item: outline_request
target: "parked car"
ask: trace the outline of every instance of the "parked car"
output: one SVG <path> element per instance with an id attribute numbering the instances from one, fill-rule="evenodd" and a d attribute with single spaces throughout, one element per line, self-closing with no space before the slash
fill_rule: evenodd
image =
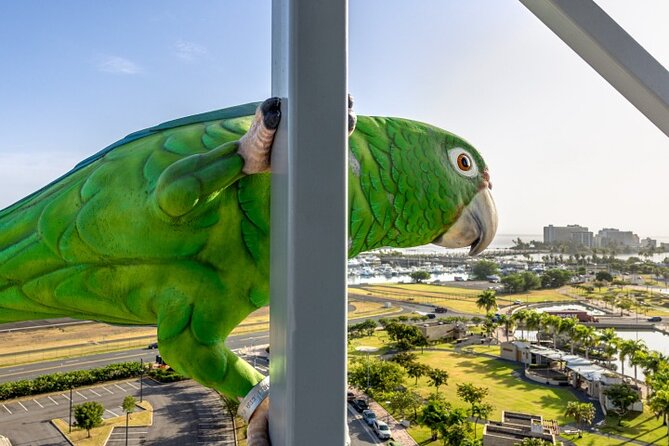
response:
<path id="1" fill-rule="evenodd" d="M 520 300 L 515 300 L 514 303 L 514 305 L 518 305 L 522 304 L 522 301 Z"/>
<path id="2" fill-rule="evenodd" d="M 435 307 L 434 311 L 436 312 L 434 313 L 445 313 L 449 310 L 447 308 L 441 307 Z"/>
<path id="3" fill-rule="evenodd" d="M 655 316 L 648 318 L 647 321 L 652 322 L 661 322 L 662 320 L 662 318 L 658 316 Z"/>
<path id="4" fill-rule="evenodd" d="M 455 276 L 454 279 L 454 281 L 459 282 L 463 282 L 464 280 L 465 279 L 461 276 Z"/>
<path id="5" fill-rule="evenodd" d="M 389 439 L 391 436 L 391 432 L 388 426 L 385 422 L 379 420 L 375 420 L 372 426 L 373 429 L 377 436 L 381 439 Z"/>
<path id="6" fill-rule="evenodd" d="M 365 400 L 361 399 L 355 399 L 351 404 L 357 411 L 361 413 L 369 408 L 367 403 Z"/>
<path id="7" fill-rule="evenodd" d="M 426 315 L 428 319 L 434 319 L 436 318 L 436 314 L 432 313 L 429 313 Z"/>
<path id="8" fill-rule="evenodd" d="M 363 410 L 362 415 L 363 420 L 369 425 L 372 426 L 374 422 L 376 419 L 376 415 L 373 411 L 368 409 L 369 410 Z"/>
<path id="9" fill-rule="evenodd" d="M 347 391 L 347 402 L 351 403 L 352 402 L 355 400 L 355 394 L 353 392 L 349 391 Z"/>
<path id="10" fill-rule="evenodd" d="M 158 347 L 158 343 L 156 342 L 154 343 L 152 343 L 147 346 L 147 349 L 157 349 Z"/>

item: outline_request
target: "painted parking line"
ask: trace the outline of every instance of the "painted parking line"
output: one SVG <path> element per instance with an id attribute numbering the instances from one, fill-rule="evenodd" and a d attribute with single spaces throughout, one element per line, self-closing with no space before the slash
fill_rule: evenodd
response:
<path id="1" fill-rule="evenodd" d="M 90 392 L 99 397 L 101 397 L 101 395 L 92 389 L 88 389 Z"/>
<path id="2" fill-rule="evenodd" d="M 109 393 L 112 394 L 114 394 L 113 392 L 106 387 L 104 386 L 101 387 Z"/>
<path id="3" fill-rule="evenodd" d="M 50 399 L 55 405 L 59 405 L 59 403 L 58 403 L 50 396 L 47 398 Z"/>
<path id="4" fill-rule="evenodd" d="M 4 404 L 2 405 L 6 411 L 10 414 L 12 414 L 12 413 L 9 408 L 6 408 L 8 407 Z"/>
<path id="5" fill-rule="evenodd" d="M 63 394 L 60 395 L 62 396 L 69 401 L 70 401 L 70 399 L 67 395 Z"/>
<path id="6" fill-rule="evenodd" d="M 44 406 L 35 399 L 32 400 L 36 403 L 36 404 L 40 406 L 40 408 L 44 408 Z"/>
<path id="7" fill-rule="evenodd" d="M 119 415 L 112 411 L 108 409 L 105 409 L 105 411 L 111 413 L 114 417 L 118 417 Z"/>
<path id="8" fill-rule="evenodd" d="M 84 399 L 86 400 L 89 399 L 78 391 L 75 391 L 75 393 L 76 393 Z"/>
<path id="9" fill-rule="evenodd" d="M 16 402 L 27 412 L 29 410 L 19 401 Z"/>
<path id="10" fill-rule="evenodd" d="M 122 391 L 127 393 L 127 391 L 123 388 L 117 384 L 115 384 L 113 385 Z"/>
<path id="11" fill-rule="evenodd" d="M 126 384 L 132 387 L 137 390 L 139 389 L 139 387 L 130 382 L 127 382 Z"/>

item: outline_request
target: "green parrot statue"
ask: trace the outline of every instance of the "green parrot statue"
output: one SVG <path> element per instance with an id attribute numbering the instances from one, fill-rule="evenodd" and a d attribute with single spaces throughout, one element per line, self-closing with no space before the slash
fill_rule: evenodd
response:
<path id="1" fill-rule="evenodd" d="M 115 324 L 157 325 L 159 352 L 175 370 L 231 397 L 245 397 L 264 377 L 223 344 L 230 332 L 253 311 L 269 303 L 270 156 L 273 137 L 281 117 L 280 100 L 273 97 L 260 104 L 253 103 L 175 120 L 132 134 L 78 164 L 73 170 L 35 193 L 0 211 L 0 323 L 66 316 Z M 424 123 L 395 118 L 355 116 L 351 111 L 349 122 L 349 257 L 380 247 L 408 247 L 432 243 L 448 247 L 471 247 L 471 254 L 478 254 L 491 242 L 497 227 L 496 209 L 490 194 L 490 180 L 485 161 L 469 143 L 450 133 Z"/>

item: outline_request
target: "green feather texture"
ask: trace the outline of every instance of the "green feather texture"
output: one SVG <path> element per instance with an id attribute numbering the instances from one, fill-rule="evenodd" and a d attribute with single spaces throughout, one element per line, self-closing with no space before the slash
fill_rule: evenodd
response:
<path id="1" fill-rule="evenodd" d="M 0 212 L 0 322 L 64 316 L 122 324 L 158 324 L 159 350 L 174 369 L 231 396 L 244 396 L 263 376 L 224 347 L 225 338 L 248 314 L 269 302 L 270 174 L 244 175 L 242 158 L 236 153 L 238 141 L 251 125 L 256 103 L 180 119 L 135 133 L 97 153 L 54 182 Z M 378 247 L 409 247 L 431 242 L 449 228 L 482 186 L 481 175 L 470 178 L 457 174 L 447 154 L 451 148 L 466 148 L 482 171 L 485 166 L 479 154 L 463 140 L 436 127 L 404 119 L 360 116 L 349 142 L 349 256 Z"/>

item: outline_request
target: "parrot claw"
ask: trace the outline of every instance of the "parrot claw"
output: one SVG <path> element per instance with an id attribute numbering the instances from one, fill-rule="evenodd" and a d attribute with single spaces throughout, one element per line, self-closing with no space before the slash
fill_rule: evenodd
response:
<path id="1" fill-rule="evenodd" d="M 267 129 L 274 130 L 278 128 L 280 121 L 281 116 L 280 103 L 280 99 L 277 97 L 273 97 L 266 100 L 260 105 L 260 109 L 263 116 L 263 123 Z"/>
<path id="2" fill-rule="evenodd" d="M 352 134 L 355 129 L 357 121 L 357 117 L 353 109 L 354 100 L 352 95 L 349 92 L 348 97 L 348 132 L 349 136 Z"/>
<path id="3" fill-rule="evenodd" d="M 244 160 L 244 167 L 242 171 L 246 174 L 254 174 L 270 171 L 270 165 L 271 149 L 274 139 L 275 132 L 279 125 L 281 117 L 281 109 L 280 111 L 281 99 L 274 97 L 266 100 L 257 108 L 254 119 L 248 131 L 240 138 L 237 152 Z"/>

